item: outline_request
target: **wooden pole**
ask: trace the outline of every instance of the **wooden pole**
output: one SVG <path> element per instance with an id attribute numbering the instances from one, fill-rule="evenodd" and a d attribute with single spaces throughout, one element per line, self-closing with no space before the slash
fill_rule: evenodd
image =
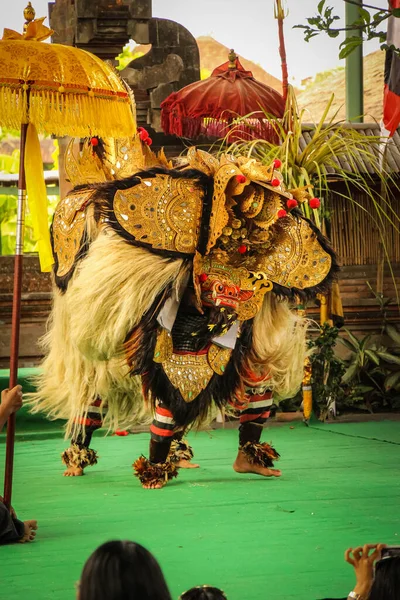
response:
<path id="1" fill-rule="evenodd" d="M 288 73 L 286 52 L 285 43 L 283 23 L 284 22 L 285 14 L 283 9 L 281 0 L 276 0 L 275 15 L 278 21 L 279 48 L 280 58 L 281 58 L 282 80 L 282 92 L 285 102 L 288 94 Z"/>
<path id="2" fill-rule="evenodd" d="M 14 265 L 14 278 L 13 297 L 12 320 L 10 362 L 10 373 L 9 388 L 11 389 L 17 385 L 20 326 L 22 279 L 24 232 L 26 193 L 25 167 L 24 162 L 26 138 L 27 134 L 28 124 L 21 125 L 20 146 L 20 158 L 18 188 L 17 224 L 16 235 L 16 247 Z M 9 417 L 7 426 L 6 453 L 4 491 L 4 503 L 9 510 L 11 506 L 14 454 L 15 432 L 15 413 Z"/>
<path id="3" fill-rule="evenodd" d="M 388 236 L 386 234 L 386 221 L 382 221 L 383 233 L 381 229 L 380 238 L 378 243 L 377 262 L 377 269 L 376 292 L 382 299 L 383 296 L 383 284 L 384 280 L 385 258 L 385 250 L 382 235 L 387 240 Z M 387 162 L 388 140 L 386 140 L 383 145 L 382 160 L 382 170 L 387 172 Z M 383 199 L 387 202 L 387 191 L 386 182 L 381 180 L 380 192 Z M 382 151 L 382 144 L 381 149 Z"/>
<path id="4" fill-rule="evenodd" d="M 363 123 L 364 103 L 363 98 L 364 94 L 363 73 L 363 46 L 362 44 L 346 57 L 346 70 L 345 74 L 346 84 L 346 120 L 359 123 Z M 345 5 L 346 27 L 350 27 L 360 16 L 360 8 L 362 8 L 362 0 L 354 0 L 360 5 L 346 2 Z M 346 37 L 351 37 L 359 34 L 362 38 L 362 30 L 350 30 L 346 32 Z"/>

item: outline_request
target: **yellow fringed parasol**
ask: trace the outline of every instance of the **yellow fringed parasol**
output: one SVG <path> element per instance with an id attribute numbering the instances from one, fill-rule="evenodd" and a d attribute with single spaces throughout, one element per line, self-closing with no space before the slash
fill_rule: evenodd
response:
<path id="1" fill-rule="evenodd" d="M 43 24 L 44 18 L 35 20 L 35 12 L 30 2 L 24 12 L 26 21 L 23 35 L 6 28 L 0 44 L 0 126 L 21 130 L 19 182 L 18 187 L 18 203 L 10 364 L 10 389 L 17 384 L 20 317 L 25 199 L 27 194 L 34 225 L 34 233 L 37 239 L 41 269 L 49 272 L 53 262 L 47 220 L 47 200 L 38 133 L 53 134 L 57 136 L 75 136 L 132 137 L 135 133 L 135 115 L 128 92 L 112 68 L 97 57 L 85 51 L 62 45 L 40 43 L 52 35 L 53 31 Z M 15 426 L 15 417 L 11 416 L 8 425 L 4 497 L 6 505 L 10 507 L 11 500 Z"/>

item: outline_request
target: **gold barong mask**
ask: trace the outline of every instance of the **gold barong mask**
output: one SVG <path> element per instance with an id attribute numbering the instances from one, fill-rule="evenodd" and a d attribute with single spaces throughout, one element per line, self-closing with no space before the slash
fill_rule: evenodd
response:
<path id="1" fill-rule="evenodd" d="M 319 287 L 332 271 L 332 253 L 321 237 L 303 217 L 286 211 L 286 201 L 293 197 L 284 187 L 280 173 L 273 166 L 266 166 L 253 159 L 223 155 L 220 159 L 196 148 L 190 148 L 184 165 L 172 171 L 165 157 L 157 158 L 149 153 L 146 162 L 137 150 L 137 143 L 125 140 L 114 143 L 113 152 L 109 152 L 107 180 L 132 176 L 132 187 L 116 186 L 111 205 L 107 206 L 104 226 L 112 226 L 131 242 L 173 256 L 194 256 L 193 281 L 199 305 L 233 306 L 241 321 L 254 317 L 262 303 L 264 295 L 274 287 L 278 293 L 292 295 L 304 291 L 319 291 Z M 82 236 L 83 221 L 82 216 L 88 203 L 88 195 L 96 196 L 95 192 L 74 191 L 60 203 L 55 214 L 53 230 L 59 275 L 64 275 L 72 266 L 79 249 L 78 238 Z M 86 156 L 86 167 L 83 160 L 75 160 L 71 151 L 67 160 L 71 182 L 82 183 L 84 178 L 99 181 L 99 165 L 92 163 L 92 177 L 88 177 L 90 156 Z M 102 201 L 98 192 L 94 202 Z M 161 168 L 146 171 L 149 166 Z"/>

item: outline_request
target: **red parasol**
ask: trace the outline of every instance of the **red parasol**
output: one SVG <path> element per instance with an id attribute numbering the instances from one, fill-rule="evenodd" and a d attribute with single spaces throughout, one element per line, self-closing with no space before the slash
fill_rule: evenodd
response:
<path id="1" fill-rule="evenodd" d="M 232 49 L 229 57 L 229 61 L 216 68 L 208 79 L 191 84 L 172 94 L 161 103 L 162 126 L 165 133 L 193 139 L 202 135 L 219 138 L 228 135 L 229 141 L 259 139 L 276 141 L 276 134 L 265 115 L 267 113 L 280 119 L 284 114 L 285 102 L 283 97 L 279 92 L 255 79 L 251 71 L 246 71 Z M 244 120 L 237 118 L 250 116 Z"/>

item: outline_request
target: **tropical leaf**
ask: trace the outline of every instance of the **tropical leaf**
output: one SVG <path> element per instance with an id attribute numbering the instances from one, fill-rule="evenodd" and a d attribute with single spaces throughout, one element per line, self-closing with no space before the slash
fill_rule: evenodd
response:
<path id="1" fill-rule="evenodd" d="M 369 349 L 368 348 L 365 352 L 366 356 L 372 360 L 375 364 L 379 366 L 380 362 L 379 357 L 375 352 Z"/>
<path id="2" fill-rule="evenodd" d="M 342 383 L 348 383 L 354 378 L 357 373 L 359 369 L 359 365 L 357 361 L 353 361 L 347 369 L 342 378 Z"/>
<path id="3" fill-rule="evenodd" d="M 349 338 L 349 342 L 353 345 L 354 349 L 358 351 L 361 347 L 361 344 L 359 339 L 346 328 L 343 328 L 343 332 L 344 330 L 347 334 Z"/>
<path id="4" fill-rule="evenodd" d="M 345 338 L 341 337 L 339 337 L 338 340 L 352 352 L 358 352 L 358 346 L 356 349 L 353 344 L 349 343 L 351 342 Z"/>
<path id="5" fill-rule="evenodd" d="M 366 394 L 366 393 L 374 390 L 375 388 L 372 386 L 364 385 L 360 384 L 355 386 L 355 391 L 361 394 Z"/>
<path id="6" fill-rule="evenodd" d="M 386 331 L 389 336 L 396 344 L 400 345 L 400 333 L 398 329 L 394 326 L 390 324 L 387 324 L 385 328 Z"/>
<path id="7" fill-rule="evenodd" d="M 360 343 L 360 348 L 361 350 L 365 350 L 365 348 L 371 338 L 371 336 L 370 334 L 366 336 L 361 340 L 360 339 L 359 345 Z"/>
<path id="8" fill-rule="evenodd" d="M 377 355 L 381 358 L 387 362 L 391 364 L 396 364 L 400 365 L 400 356 L 396 356 L 387 352 L 381 351 L 377 351 Z"/>
<path id="9" fill-rule="evenodd" d="M 400 370 L 399 370 L 392 373 L 386 377 L 384 384 L 386 390 L 388 390 L 396 387 L 400 382 Z"/>

